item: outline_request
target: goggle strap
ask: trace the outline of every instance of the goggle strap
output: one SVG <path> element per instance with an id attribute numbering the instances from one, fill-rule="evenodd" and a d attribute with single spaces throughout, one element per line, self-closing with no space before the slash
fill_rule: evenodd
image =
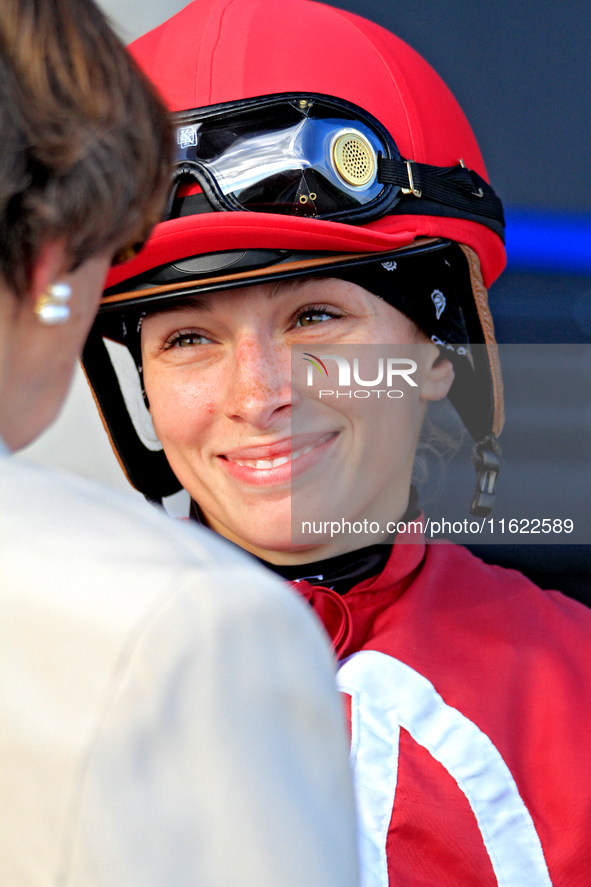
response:
<path id="1" fill-rule="evenodd" d="M 460 164 L 453 167 L 438 167 L 411 161 L 387 159 L 380 157 L 378 161 L 378 181 L 384 184 L 394 184 L 404 189 L 405 194 L 412 194 L 418 199 L 423 197 L 456 209 L 492 219 L 504 226 L 504 217 L 502 203 L 493 190 L 479 175 Z"/>

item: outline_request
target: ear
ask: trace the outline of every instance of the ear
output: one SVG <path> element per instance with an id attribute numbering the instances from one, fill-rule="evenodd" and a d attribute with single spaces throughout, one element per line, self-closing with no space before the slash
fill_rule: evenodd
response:
<path id="1" fill-rule="evenodd" d="M 48 287 L 68 272 L 69 261 L 63 240 L 53 240 L 44 243 L 33 265 L 29 290 L 27 294 L 27 300 L 30 306 L 34 308 L 41 296 L 47 291 Z"/>
<path id="2" fill-rule="evenodd" d="M 428 357 L 425 363 L 422 379 L 420 398 L 429 401 L 437 401 L 443 399 L 448 393 L 454 380 L 455 375 L 453 367 L 449 359 L 442 357 L 438 348 L 433 344 L 422 346 L 428 349 Z"/>

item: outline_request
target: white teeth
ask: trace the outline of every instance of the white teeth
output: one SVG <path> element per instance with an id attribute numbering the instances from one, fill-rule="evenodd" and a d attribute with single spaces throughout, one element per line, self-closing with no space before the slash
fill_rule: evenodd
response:
<path id="1" fill-rule="evenodd" d="M 291 461 L 293 461 L 301 456 L 306 454 L 320 444 L 325 442 L 332 436 L 328 434 L 325 438 L 321 439 L 318 443 L 310 445 L 298 451 L 293 451 L 289 454 L 272 460 L 233 460 L 236 464 L 260 470 L 267 470 L 278 467 Z"/>
<path id="2" fill-rule="evenodd" d="M 273 459 L 272 467 L 275 468 L 288 462 L 294 457 L 292 455 L 291 459 L 289 455 L 284 457 L 280 457 L 274 460 Z"/>

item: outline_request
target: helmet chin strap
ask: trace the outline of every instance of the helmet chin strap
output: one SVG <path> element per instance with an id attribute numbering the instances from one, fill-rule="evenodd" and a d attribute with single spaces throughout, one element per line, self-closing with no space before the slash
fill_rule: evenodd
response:
<path id="1" fill-rule="evenodd" d="M 469 514 L 478 517 L 487 517 L 493 509 L 495 497 L 495 485 L 500 469 L 500 462 L 501 448 L 495 435 L 491 433 L 473 447 L 472 460 L 476 471 L 477 477 L 475 492 L 470 507 Z"/>

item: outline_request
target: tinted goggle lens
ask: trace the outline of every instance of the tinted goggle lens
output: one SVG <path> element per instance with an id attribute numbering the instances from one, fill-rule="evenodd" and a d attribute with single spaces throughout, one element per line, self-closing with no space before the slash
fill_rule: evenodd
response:
<path id="1" fill-rule="evenodd" d="M 399 159 L 400 155 L 391 137 L 374 118 L 346 102 L 326 97 L 291 95 L 250 100 L 177 115 L 177 175 L 198 180 L 214 209 L 251 211 L 326 218 L 348 217 L 376 209 L 383 212 L 383 202 L 399 188 L 378 182 L 378 161 L 380 157 Z"/>

